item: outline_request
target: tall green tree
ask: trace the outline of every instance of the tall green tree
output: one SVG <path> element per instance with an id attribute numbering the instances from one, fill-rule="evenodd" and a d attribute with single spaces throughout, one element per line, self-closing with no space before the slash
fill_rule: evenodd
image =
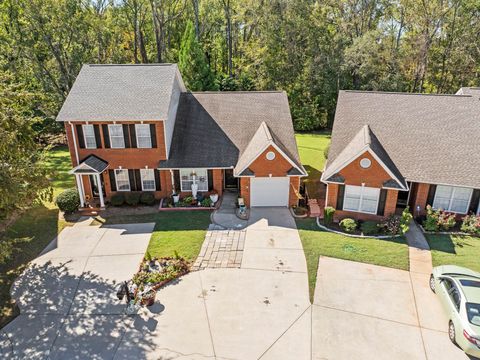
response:
<path id="1" fill-rule="evenodd" d="M 213 74 L 206 60 L 206 58 L 201 45 L 197 39 L 195 34 L 195 30 L 192 22 L 188 20 L 180 47 L 179 60 L 178 62 L 180 71 L 187 88 L 192 91 L 196 91 L 215 90 L 215 83 Z"/>
<path id="2" fill-rule="evenodd" d="M 27 90 L 20 84 L 15 83 L 11 74 L 0 72 L 0 177 L 0 219 L 7 217 L 13 210 L 27 206 L 39 198 L 45 199 L 51 196 L 47 178 L 47 171 L 42 163 L 44 151 L 35 140 L 35 133 L 31 126 L 38 120 L 33 114 L 31 108 L 32 104 L 41 101 L 41 95 L 32 93 Z"/>

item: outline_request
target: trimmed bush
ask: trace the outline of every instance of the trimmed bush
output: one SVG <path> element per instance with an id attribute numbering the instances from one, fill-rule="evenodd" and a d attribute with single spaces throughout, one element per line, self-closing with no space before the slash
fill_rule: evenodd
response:
<path id="1" fill-rule="evenodd" d="M 335 211 L 336 211 L 335 208 L 328 206 L 324 208 L 324 224 L 327 225 L 327 226 L 332 224 Z"/>
<path id="2" fill-rule="evenodd" d="M 140 200 L 140 196 L 141 196 L 139 192 L 128 192 L 125 197 L 125 201 L 128 205 L 132 206 L 136 206 L 139 204 Z"/>
<path id="3" fill-rule="evenodd" d="M 348 233 L 352 233 L 356 230 L 357 226 L 357 224 L 355 220 L 350 218 L 346 218 L 342 220 L 341 220 L 339 225 L 344 231 Z"/>
<path id="4" fill-rule="evenodd" d="M 430 205 L 426 208 L 427 212 L 426 215 L 426 219 L 423 223 L 423 226 L 426 231 L 431 231 L 435 232 L 439 230 L 438 220 L 438 216 L 437 212 L 433 210 L 431 206 Z"/>
<path id="5" fill-rule="evenodd" d="M 125 197 L 124 193 L 123 193 L 120 192 L 116 193 L 111 196 L 110 203 L 114 206 L 120 206 L 124 204 L 125 202 Z"/>
<path id="6" fill-rule="evenodd" d="M 153 205 L 155 201 L 155 197 L 153 192 L 142 192 L 140 196 L 140 203 L 141 203 L 145 205 Z"/>
<path id="7" fill-rule="evenodd" d="M 379 225 L 377 222 L 373 221 L 364 221 L 360 226 L 361 232 L 365 235 L 371 235 L 378 234 L 379 230 Z"/>
<path id="8" fill-rule="evenodd" d="M 71 213 L 77 210 L 80 205 L 80 200 L 79 195 L 77 189 L 73 188 L 65 190 L 58 195 L 55 202 L 60 210 L 66 213 Z"/>
<path id="9" fill-rule="evenodd" d="M 468 215 L 464 217 L 460 228 L 462 232 L 464 232 L 475 235 L 480 235 L 480 216 L 478 216 L 471 214 L 473 215 Z"/>

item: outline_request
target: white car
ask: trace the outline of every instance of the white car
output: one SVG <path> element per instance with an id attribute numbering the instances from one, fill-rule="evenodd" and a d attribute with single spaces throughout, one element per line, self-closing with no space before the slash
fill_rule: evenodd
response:
<path id="1" fill-rule="evenodd" d="M 430 280 L 430 289 L 437 294 L 440 299 L 449 319 L 448 328 L 448 332 L 450 340 L 464 350 L 466 354 L 476 357 L 480 357 L 480 274 L 471 270 L 462 267 L 450 265 L 434 267 Z"/>

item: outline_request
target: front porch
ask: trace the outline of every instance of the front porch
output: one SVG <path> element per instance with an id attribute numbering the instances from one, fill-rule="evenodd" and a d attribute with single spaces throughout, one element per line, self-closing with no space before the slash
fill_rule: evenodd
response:
<path id="1" fill-rule="evenodd" d="M 105 209 L 105 184 L 103 178 L 103 174 L 106 170 L 108 166 L 107 162 L 93 155 L 90 155 L 83 161 L 68 173 L 75 175 L 76 184 L 80 200 L 80 208 L 83 209 L 99 209 L 97 210 Z"/>

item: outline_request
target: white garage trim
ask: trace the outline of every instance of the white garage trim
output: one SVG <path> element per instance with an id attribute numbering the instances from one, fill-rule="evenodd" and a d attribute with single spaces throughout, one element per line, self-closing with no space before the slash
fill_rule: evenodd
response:
<path id="1" fill-rule="evenodd" d="M 275 207 L 288 207 L 289 199 L 290 177 L 255 177 L 250 179 L 250 203 L 251 207 L 258 207 L 262 206 L 266 207 L 270 206 Z"/>

